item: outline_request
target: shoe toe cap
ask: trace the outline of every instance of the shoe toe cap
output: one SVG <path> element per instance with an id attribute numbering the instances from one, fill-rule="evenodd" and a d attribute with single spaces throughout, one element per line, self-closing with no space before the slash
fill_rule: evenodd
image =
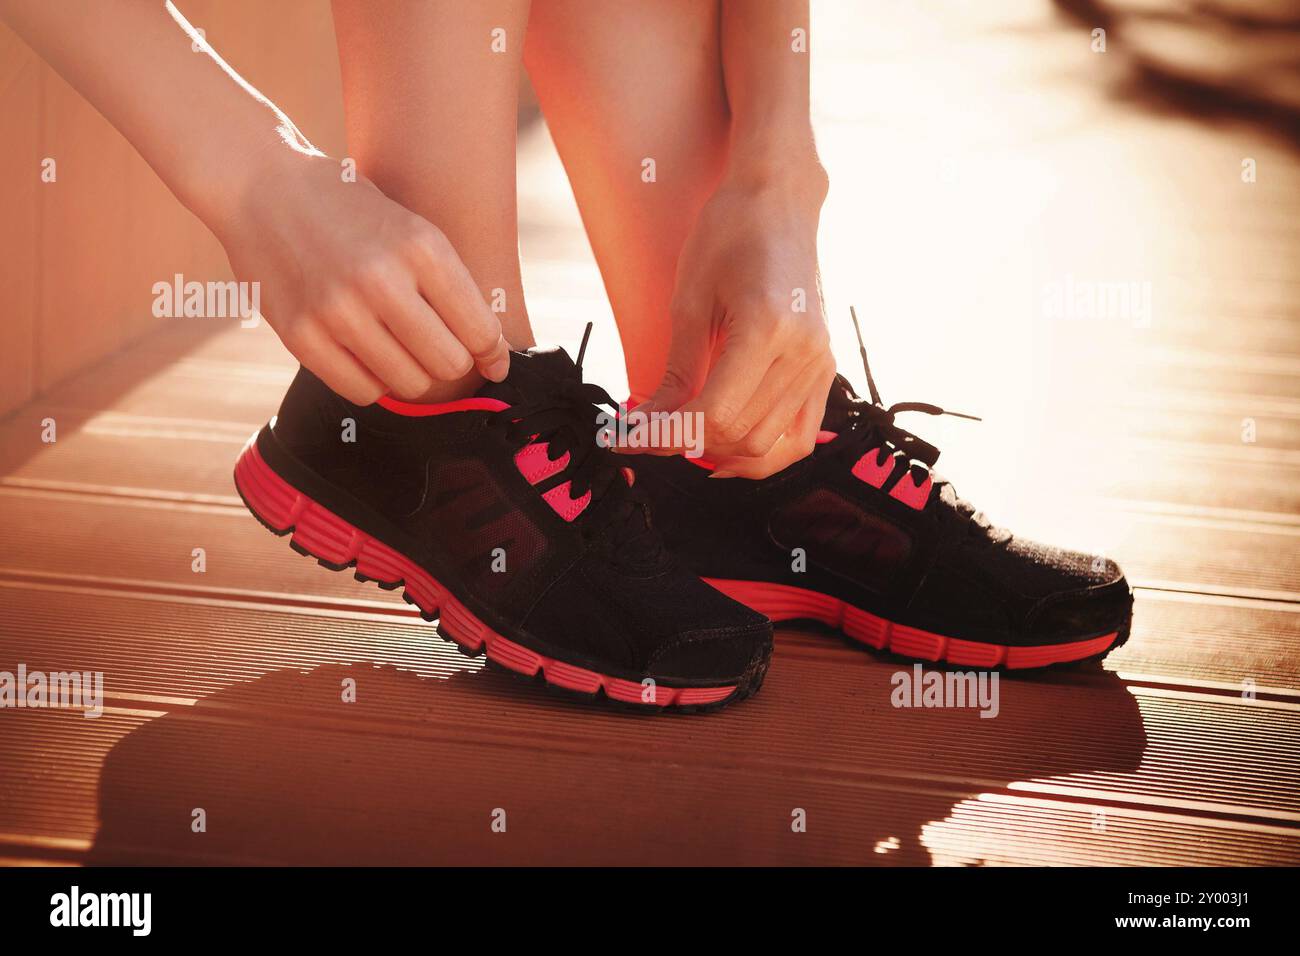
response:
<path id="1" fill-rule="evenodd" d="M 666 640 L 653 651 L 646 664 L 650 673 L 662 679 L 739 681 L 764 662 L 772 651 L 772 627 L 766 621 L 741 627 L 687 631 Z"/>
<path id="2" fill-rule="evenodd" d="M 1045 545 L 1018 537 L 1003 547 L 961 552 L 930 573 L 913 603 L 930 609 L 935 632 L 980 642 L 1030 646 L 1070 643 L 1126 630 L 1132 609 L 1132 593 L 1121 567 L 1107 557 Z"/>
<path id="3" fill-rule="evenodd" d="M 1026 631 L 1030 642 L 1045 644 L 1094 636 L 1127 629 L 1133 602 L 1131 589 L 1121 569 L 1114 561 L 1098 558 L 1091 563 L 1090 583 L 1080 586 L 1078 581 L 1041 597 L 1030 609 L 1026 619 Z"/>

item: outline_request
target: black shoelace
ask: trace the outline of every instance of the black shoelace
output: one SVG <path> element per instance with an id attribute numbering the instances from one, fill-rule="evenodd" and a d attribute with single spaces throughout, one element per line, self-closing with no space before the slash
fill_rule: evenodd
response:
<path id="1" fill-rule="evenodd" d="M 606 406 L 617 413 L 618 405 L 601 386 L 579 379 L 558 378 L 545 383 L 534 396 L 494 415 L 489 426 L 503 428 L 509 441 L 520 448 L 537 441 L 548 444 L 547 459 L 554 462 L 568 454 L 570 459 L 562 472 L 538 486 L 543 489 L 570 481 L 570 496 L 576 499 L 590 492 L 593 497 L 582 517 L 584 535 L 590 537 L 608 527 L 619 556 L 642 561 L 658 561 L 662 546 L 658 535 L 651 530 L 647 502 L 640 490 L 630 486 L 623 476 L 624 464 L 617 455 L 597 442 L 596 423 L 600 405 Z M 576 363 L 579 375 L 592 324 L 588 322 Z"/>
<path id="2" fill-rule="evenodd" d="M 896 413 L 912 411 L 933 415 L 946 415 L 976 421 L 982 420 L 976 416 L 946 410 L 930 403 L 904 402 L 884 406 L 872 375 L 855 310 L 850 308 L 871 400 L 859 398 L 848 380 L 839 374 L 828 398 L 828 407 L 842 413 L 848 423 L 847 428 L 854 436 L 844 447 L 855 460 L 880 442 L 876 463 L 879 468 L 892 456 L 896 463 L 882 490 L 891 490 L 909 470 L 918 487 L 929 476 L 940 455 L 939 449 L 896 424 Z M 949 483 L 936 477 L 933 494 L 945 495 L 952 508 L 940 511 L 946 521 L 957 520 L 954 531 L 964 531 L 969 537 L 987 543 L 1009 540 L 1009 534 L 992 526 L 982 513 L 956 494 Z"/>
<path id="3" fill-rule="evenodd" d="M 887 490 L 901 480 L 904 471 L 910 470 L 916 484 L 922 484 L 940 457 L 940 449 L 896 424 L 895 417 L 899 412 L 918 412 L 936 416 L 945 415 L 979 421 L 977 416 L 946 410 L 936 405 L 920 402 L 901 402 L 885 407 L 873 378 L 855 309 L 850 310 L 871 400 L 860 399 L 844 375 L 838 375 L 828 398 L 828 407 L 844 414 L 849 430 L 858 437 L 849 446 L 857 453 L 865 453 L 876 441 L 880 442 L 876 465 L 882 467 L 891 456 L 897 460 L 895 471 L 886 483 Z"/>

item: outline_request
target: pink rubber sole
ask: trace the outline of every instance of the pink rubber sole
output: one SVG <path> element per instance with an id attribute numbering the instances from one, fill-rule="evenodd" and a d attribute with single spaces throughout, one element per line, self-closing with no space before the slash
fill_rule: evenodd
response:
<path id="1" fill-rule="evenodd" d="M 426 617 L 440 616 L 440 634 L 474 654 L 484 650 L 488 659 L 522 675 L 535 676 L 540 672 L 549 684 L 590 695 L 602 690 L 611 700 L 654 707 L 704 706 L 719 703 L 736 691 L 737 685 L 695 688 L 675 688 L 656 683 L 650 690 L 640 682 L 613 677 L 542 655 L 493 631 L 414 561 L 351 525 L 287 482 L 264 461 L 254 437 L 244 448 L 235 467 L 235 482 L 248 507 L 269 527 L 280 533 L 293 532 L 292 542 L 312 556 L 336 565 L 355 565 L 357 573 L 391 587 L 403 585 L 409 598 Z"/>
<path id="2" fill-rule="evenodd" d="M 728 596 L 767 616 L 774 622 L 801 619 L 811 619 L 839 629 L 852 639 L 876 649 L 923 660 L 986 668 L 1027 669 L 1086 659 L 1105 652 L 1118 639 L 1118 632 L 1072 643 L 1018 647 L 960 640 L 892 622 L 822 593 L 774 583 L 705 578 L 708 583 Z"/>

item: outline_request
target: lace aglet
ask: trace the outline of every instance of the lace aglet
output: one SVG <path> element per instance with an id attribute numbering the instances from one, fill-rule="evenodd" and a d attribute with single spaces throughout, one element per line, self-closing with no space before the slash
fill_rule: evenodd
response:
<path id="1" fill-rule="evenodd" d="M 594 323 L 589 321 L 586 325 L 575 363 L 577 368 L 581 373 L 585 354 Z"/>
<path id="2" fill-rule="evenodd" d="M 879 406 L 883 405 L 870 370 L 865 347 L 855 307 L 851 305 L 850 310 L 851 317 L 859 347 L 860 354 L 869 391 L 873 404 Z"/>

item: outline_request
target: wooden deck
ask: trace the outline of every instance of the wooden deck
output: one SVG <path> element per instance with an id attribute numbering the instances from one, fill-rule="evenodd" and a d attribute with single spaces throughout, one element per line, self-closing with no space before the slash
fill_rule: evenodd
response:
<path id="1" fill-rule="evenodd" d="M 984 415 L 985 423 L 915 421 L 945 452 L 939 468 L 999 522 L 1031 535 L 1101 550 L 1121 561 L 1138 590 L 1133 639 L 1099 668 L 1004 679 L 997 719 L 969 710 L 892 708 L 890 678 L 901 666 L 812 632 L 781 629 L 770 677 L 758 697 L 716 715 L 641 717 L 575 704 L 462 657 L 395 597 L 297 556 L 243 511 L 229 474 L 240 445 L 274 411 L 294 366 L 268 329 L 182 319 L 0 421 L 0 669 L 104 671 L 106 710 L 97 720 L 69 710 L 0 710 L 0 860 L 10 862 L 997 864 L 1300 864 L 1300 161 L 1271 118 L 1209 120 L 1132 93 L 1119 34 L 1104 57 L 1089 52 L 1088 30 L 1032 5 L 999 15 L 976 5 L 888 5 L 868 19 L 847 5 L 821 7 L 814 22 L 818 133 L 834 185 L 824 224 L 823 269 L 843 369 L 859 379 L 846 304 L 867 317 L 873 367 L 887 401 L 921 399 Z M 542 339 L 572 346 L 588 318 L 598 323 L 587 367 L 616 395 L 625 385 L 609 310 L 544 127 L 521 138 L 522 237 L 530 308 Z M 1135 283 L 1152 307 L 1057 315 L 1050 301 L 1067 284 Z M 58 421 L 57 443 L 40 442 L 45 417 Z M 357 702 L 339 701 L 346 677 L 357 680 Z M 1257 181 L 1241 182 L 1244 157 L 1257 160 Z M 206 550 L 206 573 L 191 570 L 192 548 Z M 194 809 L 206 811 L 207 832 L 191 832 Z M 807 832 L 791 832 L 794 810 L 806 810 Z M 507 813 L 504 835 L 490 827 L 498 807 Z"/>

